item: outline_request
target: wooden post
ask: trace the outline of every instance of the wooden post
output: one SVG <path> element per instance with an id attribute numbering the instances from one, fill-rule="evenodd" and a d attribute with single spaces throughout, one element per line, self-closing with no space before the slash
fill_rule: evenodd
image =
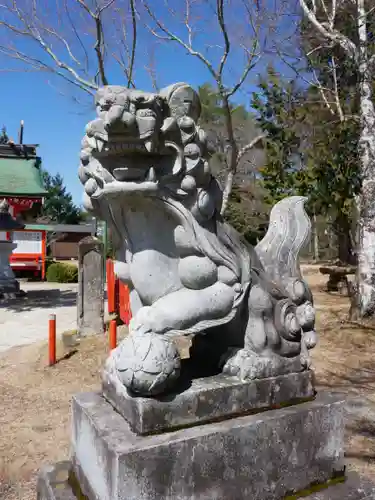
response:
<path id="1" fill-rule="evenodd" d="M 109 328 L 109 345 L 111 351 L 117 347 L 117 321 L 114 319 L 110 321 Z"/>
<path id="2" fill-rule="evenodd" d="M 49 366 L 53 366 L 56 362 L 56 316 L 55 314 L 51 314 L 49 318 Z"/>

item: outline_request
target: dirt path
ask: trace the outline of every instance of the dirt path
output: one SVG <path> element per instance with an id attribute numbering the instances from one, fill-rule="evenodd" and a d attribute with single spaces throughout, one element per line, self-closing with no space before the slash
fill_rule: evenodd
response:
<path id="1" fill-rule="evenodd" d="M 76 322 L 77 315 L 76 308 L 77 284 L 65 284 L 32 282 L 30 283 L 22 283 L 21 287 L 27 294 L 26 298 L 10 300 L 0 303 L 0 353 L 12 347 L 29 344 L 46 339 L 48 335 L 48 320 L 50 314 L 56 314 L 56 326 L 57 334 L 70 330 L 75 330 L 77 326 Z"/>

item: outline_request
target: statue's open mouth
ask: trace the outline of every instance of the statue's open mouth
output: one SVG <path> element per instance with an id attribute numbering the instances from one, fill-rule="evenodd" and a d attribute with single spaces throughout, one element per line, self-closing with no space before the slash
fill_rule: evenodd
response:
<path id="1" fill-rule="evenodd" d="M 100 166 L 106 173 L 103 188 L 106 193 L 119 190 L 126 192 L 155 191 L 160 181 L 173 177 L 181 170 L 182 162 L 182 152 L 171 143 L 158 144 L 150 137 L 143 139 L 124 138 L 124 135 L 106 140 L 99 133 L 85 138 L 83 148 Z M 93 177 L 97 180 L 96 172 L 91 170 L 89 177 Z M 101 196 L 98 192 L 92 196 Z"/>
<path id="2" fill-rule="evenodd" d="M 146 144 L 144 142 L 140 142 L 116 141 L 104 141 L 100 139 L 95 139 L 96 143 L 93 152 L 94 156 L 99 158 L 109 156 L 114 156 L 126 154 L 148 154 L 152 153 L 151 147 L 146 147 Z"/>

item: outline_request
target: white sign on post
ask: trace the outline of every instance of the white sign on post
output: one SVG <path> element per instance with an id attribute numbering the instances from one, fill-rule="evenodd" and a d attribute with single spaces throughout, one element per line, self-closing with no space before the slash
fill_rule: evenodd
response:
<path id="1" fill-rule="evenodd" d="M 13 251 L 14 254 L 42 254 L 42 231 L 13 231 L 13 242 L 18 245 Z"/>

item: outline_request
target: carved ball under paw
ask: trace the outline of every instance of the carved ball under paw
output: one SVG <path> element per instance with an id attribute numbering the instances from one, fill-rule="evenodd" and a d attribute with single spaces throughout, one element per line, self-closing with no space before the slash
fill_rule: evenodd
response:
<path id="1" fill-rule="evenodd" d="M 172 340 L 157 334 L 151 333 L 140 334 L 132 333 L 124 340 L 116 350 L 115 357 L 115 364 L 120 381 L 131 391 L 146 396 L 153 396 L 165 392 L 172 387 L 180 375 L 181 361 L 179 354 L 175 345 Z"/>

